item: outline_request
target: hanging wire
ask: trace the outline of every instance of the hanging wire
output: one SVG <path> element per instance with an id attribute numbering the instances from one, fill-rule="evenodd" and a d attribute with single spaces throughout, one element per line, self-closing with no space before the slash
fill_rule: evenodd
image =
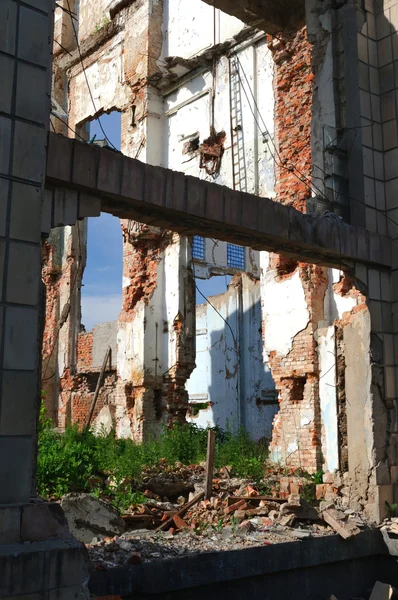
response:
<path id="1" fill-rule="evenodd" d="M 260 132 L 264 132 L 268 139 L 272 144 L 280 161 L 280 156 L 277 148 L 271 136 L 259 109 L 249 82 L 246 74 L 242 66 L 237 54 L 235 54 L 238 62 L 241 67 L 244 76 L 252 96 L 254 105 L 259 116 L 264 126 L 264 130 L 261 128 L 253 110 L 238 69 L 238 74 L 250 109 L 256 124 Z M 318 187 L 305 175 L 299 171 L 295 165 L 288 166 L 284 165 L 277 161 L 269 146 L 267 140 L 267 146 L 273 159 L 279 167 L 292 172 L 296 178 L 304 184 L 311 192 L 316 191 L 326 200 L 328 199 L 322 190 Z M 383 210 L 376 207 L 370 207 L 363 201 L 339 192 L 340 196 L 358 203 L 367 207 L 381 214 L 389 221 L 396 226 L 398 226 L 398 222 L 393 219 Z M 370 126 L 369 125 L 365 126 L 352 127 L 348 130 L 354 130 Z M 326 175 L 326 174 L 319 166 L 315 166 L 320 170 Z M 304 178 L 303 180 L 300 176 Z"/>

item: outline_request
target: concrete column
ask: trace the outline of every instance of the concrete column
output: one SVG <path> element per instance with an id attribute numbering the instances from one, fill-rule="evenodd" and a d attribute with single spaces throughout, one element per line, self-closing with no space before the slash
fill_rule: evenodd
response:
<path id="1" fill-rule="evenodd" d="M 50 108 L 51 48 L 54 0 L 29 0 L 23 3 L 13 0 L 3 0 L 0 5 L 0 69 L 2 84 L 0 100 L 0 319 L 0 457 L 0 479 L 8 484 L 0 487 L 0 504 L 27 502 L 31 494 L 35 455 L 35 440 L 36 418 L 40 394 L 39 371 L 39 317 L 41 241 L 41 205 L 45 170 L 47 135 Z"/>
<path id="2" fill-rule="evenodd" d="M 37 501 L 29 503 L 34 487 L 34 477 L 36 457 L 36 426 L 40 395 L 41 290 L 40 279 L 41 251 L 41 218 L 50 104 L 51 56 L 54 0 L 1 0 L 0 5 L 0 73 L 1 83 L 0 106 L 0 482 L 0 598 L 70 598 L 83 597 L 82 583 L 88 578 L 84 547 L 71 536 L 60 506 Z"/>

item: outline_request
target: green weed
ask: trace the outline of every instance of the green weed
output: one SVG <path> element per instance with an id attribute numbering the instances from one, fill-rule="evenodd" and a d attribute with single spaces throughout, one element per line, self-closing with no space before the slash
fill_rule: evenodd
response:
<path id="1" fill-rule="evenodd" d="M 135 444 L 131 439 L 117 439 L 114 431 L 107 433 L 103 431 L 96 435 L 90 430 L 80 430 L 77 425 L 67 427 L 64 433 L 54 431 L 52 421 L 48 418 L 43 404 L 41 409 L 38 433 L 38 461 L 37 482 L 39 494 L 45 498 L 57 498 L 69 492 L 87 491 L 98 497 L 106 497 L 117 507 L 124 510 L 133 504 L 142 502 L 144 498 L 137 490 L 144 468 L 161 464 L 166 468 L 180 462 L 185 465 L 198 464 L 205 460 L 207 447 L 207 430 L 200 429 L 194 424 L 177 424 L 170 428 L 165 428 L 159 438 L 150 440 L 142 444 Z M 227 465 L 232 466 L 232 475 L 240 477 L 247 477 L 258 481 L 263 478 L 267 454 L 265 446 L 251 441 L 246 433 L 242 430 L 236 433 L 223 431 L 216 427 L 215 463 L 217 468 Z"/>

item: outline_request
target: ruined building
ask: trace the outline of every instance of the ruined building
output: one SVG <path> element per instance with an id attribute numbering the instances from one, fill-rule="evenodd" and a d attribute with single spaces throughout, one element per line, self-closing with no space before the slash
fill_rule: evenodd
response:
<path id="1" fill-rule="evenodd" d="M 52 230 L 43 247 L 43 278 L 47 295 L 43 349 L 43 384 L 50 413 L 61 429 L 69 422 L 86 423 L 107 347 L 112 348 L 93 414 L 94 426 L 115 427 L 119 436 L 141 440 L 160 431 L 161 426 L 173 420 L 189 420 L 200 425 L 244 426 L 253 438 L 268 440 L 272 460 L 313 472 L 355 469 L 358 499 L 368 500 L 368 480 L 389 484 L 387 464 L 395 464 L 395 376 L 389 352 L 393 349 L 390 274 L 372 268 L 367 275 L 341 256 L 331 268 L 289 256 L 221 241 L 210 228 L 207 236 L 189 236 L 122 217 L 123 255 L 123 305 L 117 321 L 98 325 L 91 331 L 81 330 L 80 294 L 86 255 L 86 221 Z M 89 140 L 89 122 L 105 112 L 120 111 L 122 153 L 148 164 L 147 176 L 156 177 L 152 166 L 169 168 L 214 184 L 240 192 L 244 206 L 247 194 L 267 198 L 306 214 L 321 214 L 331 228 L 343 221 L 366 227 L 368 232 L 385 236 L 394 233 L 385 208 L 393 205 L 393 131 L 392 80 L 384 84 L 382 78 L 392 62 L 380 65 L 374 57 L 380 35 L 374 27 L 376 9 L 345 5 L 335 10 L 315 5 L 307 8 L 307 22 L 298 10 L 294 27 L 266 31 L 197 0 L 184 8 L 178 0 L 121 2 L 65 1 L 56 8 L 51 123 L 56 132 Z M 195 307 L 195 280 L 234 275 L 227 291 Z M 376 429 L 384 432 L 383 451 L 370 451 L 367 441 Z M 386 60 L 393 60 L 394 33 L 379 40 Z M 195 211 L 200 212 L 201 194 L 188 192 Z M 155 180 L 159 203 L 164 190 Z M 373 405 L 378 427 L 367 411 Z M 208 187 L 207 203 L 211 211 L 211 191 Z M 349 76 L 354 68 L 358 81 Z"/>
<path id="2" fill-rule="evenodd" d="M 0 104 L 0 442 L 2 487 L 0 493 L 1 557 L 7 569 L 0 593 L 8 597 L 52 590 L 75 594 L 85 576 L 80 546 L 63 537 L 62 520 L 55 518 L 50 505 L 35 502 L 36 422 L 42 378 L 49 410 L 59 426 L 86 420 L 107 346 L 113 347 L 93 417 L 95 423 L 114 424 L 119 435 L 141 440 L 170 421 L 188 418 L 202 424 L 233 421 L 246 427 L 255 438 L 268 438 L 272 459 L 313 472 L 320 468 L 341 472 L 341 482 L 376 521 L 396 496 L 398 483 L 397 362 L 397 155 L 397 76 L 398 5 L 395 0 L 336 1 L 213 0 L 190 2 L 189 12 L 173 0 L 58 0 L 3 0 L 0 4 L 0 66 L 2 77 Z M 120 218 L 123 238 L 123 306 L 116 323 L 81 332 L 80 287 L 85 262 L 86 218 L 99 216 L 102 210 Z M 121 111 L 121 152 L 90 143 L 86 124 L 107 111 Z M 194 279 L 233 274 L 228 290 L 208 304 L 196 306 Z M 207 365 L 198 349 L 207 351 Z M 59 567 L 67 558 L 70 569 Z M 199 377 L 194 364 L 207 376 Z"/>

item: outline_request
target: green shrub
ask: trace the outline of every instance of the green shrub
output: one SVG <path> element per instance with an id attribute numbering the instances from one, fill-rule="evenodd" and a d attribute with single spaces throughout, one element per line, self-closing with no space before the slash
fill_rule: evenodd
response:
<path id="1" fill-rule="evenodd" d="M 157 465 L 161 461 L 167 466 L 180 462 L 186 465 L 198 464 L 206 459 L 207 443 L 207 430 L 200 429 L 194 424 L 177 424 L 170 428 L 165 428 L 159 438 L 151 440 L 139 445 L 128 439 L 116 439 L 115 432 L 94 435 L 93 430 L 79 430 L 77 425 L 67 427 L 65 433 L 59 433 L 54 430 L 51 420 L 47 418 L 46 411 L 41 408 L 38 436 L 38 461 L 37 482 L 39 494 L 44 498 L 59 497 L 69 492 L 85 491 L 91 492 L 97 496 L 106 496 L 114 505 L 123 510 L 132 504 L 143 502 L 143 496 L 135 491 L 145 467 Z M 215 463 L 217 467 L 231 466 L 233 475 L 259 480 L 263 478 L 267 454 L 265 446 L 251 441 L 246 432 L 242 430 L 236 433 L 222 431 L 216 427 Z M 104 475 L 108 477 L 108 485 L 104 485 Z"/>

